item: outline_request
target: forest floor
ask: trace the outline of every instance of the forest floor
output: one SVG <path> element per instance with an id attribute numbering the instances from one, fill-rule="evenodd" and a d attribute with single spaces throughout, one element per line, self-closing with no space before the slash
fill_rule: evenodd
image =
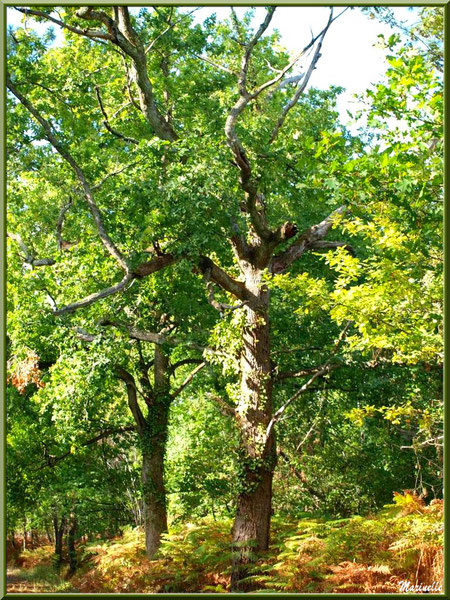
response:
<path id="1" fill-rule="evenodd" d="M 272 543 L 269 551 L 256 557 L 253 571 L 248 578 L 249 591 L 309 593 L 400 593 L 403 585 L 431 586 L 430 592 L 438 593 L 443 581 L 443 500 L 434 500 L 427 506 L 414 493 L 396 494 L 395 504 L 373 515 L 336 519 L 305 515 L 295 520 L 274 516 L 272 524 Z M 109 540 L 98 540 L 77 546 L 78 570 L 72 578 L 67 577 L 68 566 L 63 564 L 58 574 L 53 567 L 53 546 L 46 545 L 11 556 L 8 567 L 8 593 L 76 592 L 87 593 L 228 593 L 231 573 L 230 520 L 204 519 L 196 523 L 181 524 L 165 535 L 157 557 L 153 561 L 145 558 L 143 530 L 127 528 L 121 535 Z"/>
<path id="2" fill-rule="evenodd" d="M 56 571 L 53 565 L 53 550 L 52 546 L 44 545 L 31 550 L 26 550 L 20 553 L 14 552 L 8 556 L 9 552 L 7 551 L 8 562 L 6 576 L 6 590 L 8 594 L 53 593 L 57 592 L 66 593 L 76 593 L 80 591 L 63 575 L 67 572 L 67 567 L 63 566 L 60 573 Z"/>
<path id="3" fill-rule="evenodd" d="M 40 593 L 51 592 L 54 590 L 54 586 L 48 582 L 36 581 L 31 581 L 29 578 L 27 573 L 24 569 L 8 567 L 6 579 L 7 593 Z"/>

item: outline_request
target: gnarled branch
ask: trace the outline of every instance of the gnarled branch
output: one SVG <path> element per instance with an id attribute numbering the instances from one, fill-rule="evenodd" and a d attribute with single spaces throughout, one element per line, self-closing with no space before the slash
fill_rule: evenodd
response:
<path id="1" fill-rule="evenodd" d="M 156 135 L 162 139 L 174 142 L 178 136 L 174 130 L 158 109 L 155 101 L 152 84 L 148 75 L 147 67 L 146 52 L 139 38 L 133 28 L 129 14 L 128 7 L 124 6 L 114 7 L 115 16 L 117 20 L 113 19 L 102 11 L 94 10 L 92 6 L 80 8 L 76 13 L 78 17 L 88 20 L 100 21 L 108 27 L 110 41 L 121 49 L 132 61 L 135 80 L 138 88 L 140 109 L 153 129 Z"/>
<path id="2" fill-rule="evenodd" d="M 137 400 L 137 388 L 133 376 L 121 366 L 117 365 L 116 370 L 118 377 L 124 381 L 127 388 L 128 400 L 128 404 L 135 420 L 138 433 L 142 436 L 146 426 L 146 422 Z"/>
<path id="3" fill-rule="evenodd" d="M 86 201 L 94 220 L 98 234 L 105 248 L 111 256 L 115 258 L 120 267 L 128 274 L 128 265 L 127 261 L 112 241 L 105 229 L 101 212 L 94 200 L 92 190 L 81 168 L 70 153 L 60 142 L 54 133 L 49 123 L 40 113 L 29 100 L 20 93 L 7 75 L 6 83 L 8 88 L 34 117 L 42 127 L 45 137 L 55 149 L 70 166 L 74 172 L 82 187 Z"/>
<path id="4" fill-rule="evenodd" d="M 292 263 L 303 255 L 307 251 L 313 249 L 315 243 L 321 240 L 329 233 L 337 216 L 341 215 L 348 209 L 344 206 L 341 206 L 322 221 L 306 230 L 283 252 L 273 257 L 270 267 L 270 270 L 275 274 L 284 272 Z"/>
<path id="5" fill-rule="evenodd" d="M 25 263 L 33 267 L 48 266 L 54 265 L 56 261 L 52 258 L 47 258 L 39 259 L 35 258 L 33 254 L 29 249 L 19 234 L 10 232 L 7 232 L 7 236 L 17 242 L 23 253 L 23 258 Z"/>
<path id="6" fill-rule="evenodd" d="M 202 256 L 199 261 L 199 268 L 203 275 L 207 275 L 208 279 L 209 279 L 217 284 L 225 290 L 229 292 L 239 299 L 245 302 L 250 302 L 257 303 L 258 301 L 255 295 L 248 290 L 244 283 L 234 279 L 219 267 L 208 257 Z"/>
<path id="7" fill-rule="evenodd" d="M 297 103 L 300 97 L 308 84 L 312 74 L 321 55 L 320 52 L 324 38 L 333 20 L 333 7 L 330 10 L 330 16 L 327 24 L 320 34 L 315 38 L 313 40 L 310 44 L 311 46 L 319 37 L 319 41 L 308 69 L 304 77 L 302 75 L 302 82 L 295 92 L 291 100 L 285 105 L 271 135 L 269 143 L 272 143 L 276 138 L 286 118 L 288 113 Z M 306 51 L 303 49 L 302 54 Z"/>

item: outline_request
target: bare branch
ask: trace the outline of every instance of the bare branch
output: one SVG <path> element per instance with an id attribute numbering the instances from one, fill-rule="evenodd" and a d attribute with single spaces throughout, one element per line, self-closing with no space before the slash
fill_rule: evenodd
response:
<path id="1" fill-rule="evenodd" d="M 181 257 L 176 257 L 169 253 L 165 254 L 161 254 L 160 256 L 155 256 L 149 261 L 144 262 L 139 265 L 135 268 L 133 272 L 133 276 L 137 278 L 141 278 L 149 275 L 162 269 L 177 263 L 181 260 Z"/>
<path id="2" fill-rule="evenodd" d="M 300 97 L 303 93 L 308 83 L 320 57 L 321 57 L 320 51 L 321 51 L 323 41 L 328 30 L 333 20 L 333 10 L 331 7 L 330 12 L 330 16 L 327 24 L 323 31 L 321 32 L 319 41 L 308 69 L 301 84 L 297 89 L 293 97 L 286 105 L 283 109 L 282 113 L 277 122 L 271 135 L 270 142 L 271 143 L 275 140 L 286 118 L 288 113 L 297 103 Z"/>
<path id="3" fill-rule="evenodd" d="M 225 356 L 224 352 L 208 346 L 204 346 L 193 341 L 169 336 L 164 334 L 141 330 L 122 322 L 117 321 L 113 321 L 108 318 L 105 318 L 99 321 L 98 325 L 103 326 L 111 326 L 124 329 L 128 334 L 130 338 L 159 345 L 166 344 L 174 346 L 182 346 L 205 353 L 206 355 L 211 354 Z M 189 362 L 193 362 L 193 359 L 189 359 Z"/>
<path id="4" fill-rule="evenodd" d="M 127 388 L 128 400 L 128 404 L 135 420 L 138 433 L 142 436 L 145 430 L 146 422 L 137 400 L 137 388 L 133 376 L 121 366 L 116 366 L 116 370 L 118 377 L 124 381 Z"/>
<path id="5" fill-rule="evenodd" d="M 130 338 L 142 341 L 150 342 L 156 344 L 163 344 L 168 342 L 168 338 L 162 334 L 148 331 L 139 330 L 139 329 L 121 322 L 113 321 L 107 318 L 103 318 L 105 319 L 100 320 L 98 324 L 103 327 L 110 326 L 121 328 L 126 330 Z"/>
<path id="6" fill-rule="evenodd" d="M 207 275 L 208 279 L 214 282 L 224 289 L 243 301 L 257 303 L 258 301 L 257 297 L 247 289 L 244 283 L 234 279 L 221 269 L 208 257 L 202 256 L 199 261 L 199 268 L 203 275 Z"/>
<path id="7" fill-rule="evenodd" d="M 347 334 L 348 330 L 353 322 L 351 321 L 347 321 L 336 342 L 332 352 L 325 363 L 322 366 L 318 367 L 316 371 L 305 384 L 302 385 L 297 392 L 288 399 L 274 414 L 266 430 L 265 440 L 267 441 L 276 422 L 279 421 L 288 406 L 309 389 L 317 378 L 322 376 L 331 371 L 338 368 L 343 365 L 336 363 L 332 363 L 333 358 L 334 358 Z"/>
<path id="8" fill-rule="evenodd" d="M 352 256 L 356 256 L 356 252 L 352 246 L 345 242 L 337 241 L 330 241 L 320 240 L 318 241 L 312 242 L 309 248 L 310 250 L 327 249 L 335 249 L 339 247 L 345 248 Z"/>
<path id="9" fill-rule="evenodd" d="M 305 377 L 306 376 L 317 372 L 317 367 L 308 368 L 292 371 L 283 371 L 276 374 L 274 379 L 277 381 L 281 381 L 285 379 Z"/>
<path id="10" fill-rule="evenodd" d="M 287 78 L 280 82 L 278 86 L 268 94 L 267 99 L 271 100 L 274 94 L 287 86 L 292 84 L 296 84 L 302 80 L 305 75 L 304 73 L 300 73 L 302 74 L 295 75 Z"/>
<path id="11" fill-rule="evenodd" d="M 229 74 L 236 76 L 237 74 L 228 68 L 213 61 L 207 57 L 199 55 L 195 53 L 192 53 L 192 56 L 209 64 Z"/>
<path id="12" fill-rule="evenodd" d="M 206 362 L 202 362 L 194 368 L 191 372 L 185 379 L 181 385 L 170 395 L 174 398 L 175 398 L 179 395 L 192 380 L 198 372 L 206 366 Z"/>
<path id="13" fill-rule="evenodd" d="M 247 96 L 247 76 L 252 52 L 257 43 L 270 24 L 276 8 L 274 5 L 266 8 L 267 12 L 264 20 L 253 37 L 245 47 L 246 48 L 241 62 L 241 71 L 239 76 L 238 85 L 241 96 Z"/>
<path id="14" fill-rule="evenodd" d="M 313 488 L 308 484 L 307 479 L 305 473 L 294 466 L 289 458 L 284 451 L 278 448 L 277 454 L 283 458 L 286 462 L 294 475 L 298 478 L 309 493 L 314 496 L 318 499 L 324 501 L 327 499 L 326 495 L 322 492 Z"/>
<path id="15" fill-rule="evenodd" d="M 309 429 L 305 435 L 299 443 L 296 448 L 296 452 L 298 452 L 303 445 L 304 445 L 311 435 L 314 430 L 315 427 L 320 418 L 322 409 L 323 407 L 325 396 L 323 395 L 319 403 L 318 409 L 316 409 L 316 415 Z"/>
<path id="16" fill-rule="evenodd" d="M 171 375 L 173 375 L 176 370 L 178 368 L 188 364 L 200 364 L 204 362 L 202 359 L 196 358 L 186 358 L 180 360 L 175 363 L 172 364 L 169 369 Z"/>
<path id="17" fill-rule="evenodd" d="M 280 420 L 281 417 L 289 405 L 308 390 L 317 378 L 329 372 L 333 369 L 337 368 L 340 365 L 333 365 L 326 363 L 314 373 L 306 383 L 301 386 L 297 392 L 286 401 L 284 405 L 279 408 L 274 414 L 272 418 L 267 427 L 265 435 L 265 439 L 268 440 L 274 426 L 276 422 Z"/>
<path id="18" fill-rule="evenodd" d="M 88 306 L 100 300 L 123 290 L 133 278 L 132 273 L 126 273 L 121 281 L 114 285 L 92 294 L 77 302 L 65 306 L 53 311 L 54 316 L 59 316 L 73 312 L 77 310 Z"/>
<path id="19" fill-rule="evenodd" d="M 324 29 L 316 36 L 312 38 L 311 42 L 307 45 L 296 59 L 300 58 L 308 49 L 312 47 L 317 40 L 319 41 L 308 69 L 305 75 L 289 78 L 282 82 L 277 89 L 280 89 L 289 83 L 292 83 L 296 78 L 299 82 L 303 78 L 302 84 L 298 87 L 291 100 L 285 106 L 273 130 L 269 143 L 272 143 L 276 138 L 280 130 L 283 125 L 288 113 L 297 103 L 301 95 L 302 95 L 321 56 L 320 51 L 326 34 L 331 24 L 338 18 L 345 13 L 348 7 L 343 10 L 335 17 L 333 17 L 333 9 L 331 6 L 329 19 Z M 272 96 L 274 92 L 270 95 Z"/>
<path id="20" fill-rule="evenodd" d="M 208 292 L 208 303 L 219 312 L 222 316 L 225 311 L 231 312 L 240 308 L 246 304 L 246 302 L 243 302 L 236 305 L 231 305 L 220 302 L 215 299 L 214 293 L 214 285 L 212 281 L 210 281 L 211 273 L 211 269 L 207 269 L 204 273 L 203 278 L 205 282 Z"/>
<path id="21" fill-rule="evenodd" d="M 108 131 L 116 137 L 125 141 L 133 144 L 138 145 L 139 143 L 136 139 L 128 137 L 124 135 L 110 125 L 109 120 L 102 101 L 99 87 L 95 85 L 96 94 L 100 109 L 104 118 L 103 123 Z"/>

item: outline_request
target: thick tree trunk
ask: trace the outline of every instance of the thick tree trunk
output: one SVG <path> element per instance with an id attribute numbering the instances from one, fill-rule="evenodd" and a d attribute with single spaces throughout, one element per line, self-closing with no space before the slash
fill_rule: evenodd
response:
<path id="1" fill-rule="evenodd" d="M 62 517 L 59 526 L 58 523 L 58 518 L 56 514 L 53 518 L 54 529 L 55 535 L 55 567 L 58 569 L 62 563 L 63 559 L 63 538 L 66 526 L 66 518 Z"/>
<path id="2" fill-rule="evenodd" d="M 256 269 L 249 269 L 246 275 L 246 285 L 258 299 L 257 303 L 246 306 L 246 323 L 243 333 L 243 345 L 241 359 L 240 397 L 236 412 L 241 435 L 240 480 L 240 491 L 237 504 L 237 512 L 232 534 L 233 540 L 233 563 L 231 591 L 250 591 L 250 586 L 243 580 L 249 573 L 249 566 L 254 560 L 255 552 L 267 550 L 269 543 L 269 536 L 272 499 L 272 480 L 276 461 L 275 440 L 273 432 L 266 439 L 266 430 L 272 417 L 272 372 L 270 356 L 269 320 L 268 312 L 269 292 L 261 282 L 262 272 Z"/>
<path id="3" fill-rule="evenodd" d="M 169 392 L 169 384 L 167 372 L 168 359 L 159 347 L 155 345 L 154 380 L 154 392 L 148 403 L 148 414 L 146 420 L 146 425 L 142 436 L 143 450 L 142 480 L 143 488 L 146 552 L 148 558 L 152 558 L 157 551 L 161 543 L 161 534 L 167 531 L 167 521 L 166 492 L 164 482 L 164 467 L 168 422 L 168 416 L 171 399 Z"/>
<path id="4" fill-rule="evenodd" d="M 143 455 L 142 476 L 145 526 L 146 553 L 148 558 L 152 558 L 158 549 L 161 543 L 161 536 L 167 529 L 166 494 L 164 483 L 164 448 L 156 447 L 150 454 L 146 452 Z M 149 436 L 149 442 L 154 442 L 154 438 Z"/>

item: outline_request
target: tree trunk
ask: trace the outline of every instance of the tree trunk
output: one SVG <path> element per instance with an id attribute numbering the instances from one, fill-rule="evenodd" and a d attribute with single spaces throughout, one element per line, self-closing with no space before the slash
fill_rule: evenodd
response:
<path id="1" fill-rule="evenodd" d="M 25 550 L 27 546 L 27 528 L 26 530 L 27 522 L 26 517 L 24 517 L 23 524 L 23 532 L 22 549 Z"/>
<path id="2" fill-rule="evenodd" d="M 76 535 L 77 527 L 77 522 L 75 514 L 71 514 L 70 522 L 69 527 L 67 539 L 68 550 L 69 562 L 69 577 L 75 574 L 77 567 L 77 558 L 75 544 Z"/>
<path id="3" fill-rule="evenodd" d="M 164 466 L 167 435 L 169 407 L 172 399 L 169 394 L 169 384 L 167 372 L 168 358 L 159 347 L 155 345 L 154 380 L 154 392 L 147 402 L 148 408 L 148 414 L 146 420 L 146 425 L 142 436 L 143 452 L 142 476 L 146 548 L 147 557 L 152 558 L 157 551 L 161 543 L 161 534 L 167 531 L 167 519 L 166 492 L 164 482 Z"/>
<path id="4" fill-rule="evenodd" d="M 151 559 L 158 549 L 161 543 L 161 536 L 167 529 L 166 494 L 164 483 L 164 449 L 156 446 L 151 453 L 143 452 L 142 477 L 144 510 L 146 550 L 147 557 Z M 149 436 L 149 443 L 155 440 L 153 437 Z"/>
<path id="5" fill-rule="evenodd" d="M 15 531 L 12 531 L 11 534 L 11 542 L 13 549 L 17 550 L 18 548 L 15 537 Z"/>
<path id="6" fill-rule="evenodd" d="M 47 521 L 45 523 L 45 529 L 47 537 L 49 543 L 52 544 L 54 543 L 54 539 L 49 528 L 49 525 Z"/>
<path id="7" fill-rule="evenodd" d="M 54 515 L 53 520 L 55 536 L 55 565 L 58 570 L 61 565 L 63 560 L 63 538 L 66 526 L 66 518 L 62 517 L 59 526 L 58 523 L 58 519 L 57 515 Z"/>
<path id="8" fill-rule="evenodd" d="M 273 432 L 266 439 L 266 430 L 272 417 L 272 372 L 270 356 L 269 320 L 268 312 L 269 292 L 261 282 L 262 272 L 254 268 L 246 272 L 246 285 L 258 299 L 257 303 L 252 303 L 246 306 L 246 324 L 244 328 L 240 369 L 241 373 L 239 402 L 236 411 L 241 438 L 239 483 L 240 491 L 237 504 L 237 512 L 232 532 L 233 544 L 233 564 L 231 584 L 231 591 L 250 591 L 250 586 L 242 580 L 249 575 L 249 566 L 254 560 L 254 553 L 268 549 L 272 498 L 272 483 L 276 460 L 275 438 Z"/>

